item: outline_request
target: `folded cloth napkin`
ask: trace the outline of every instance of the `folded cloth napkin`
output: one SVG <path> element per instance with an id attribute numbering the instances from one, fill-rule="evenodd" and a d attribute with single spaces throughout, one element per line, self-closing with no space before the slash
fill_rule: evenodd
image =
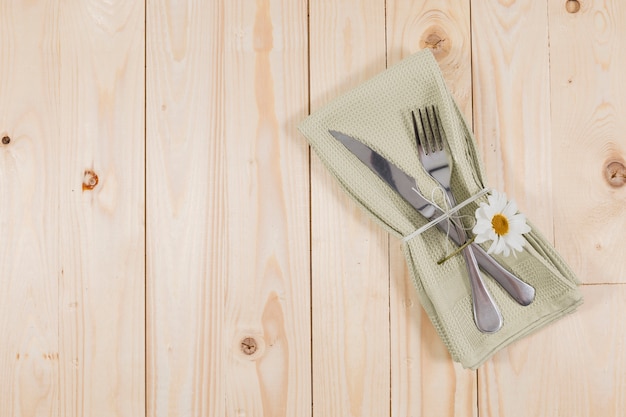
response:
<path id="1" fill-rule="evenodd" d="M 472 134 L 447 88 L 439 68 L 430 51 L 424 50 L 409 57 L 347 93 L 337 98 L 305 119 L 298 127 L 321 160 L 351 198 L 393 235 L 403 239 L 428 222 L 329 133 L 332 129 L 350 135 L 365 143 L 417 180 L 421 191 L 444 208 L 443 193 L 434 191 L 436 184 L 420 167 L 410 111 L 436 104 L 452 155 L 452 189 L 459 203 L 484 190 L 484 173 Z M 509 270 L 536 289 L 535 301 L 528 306 L 519 306 L 491 277 L 483 273 L 483 278 L 503 316 L 503 326 L 499 331 L 489 334 L 480 332 L 474 322 L 467 271 L 462 256 L 458 255 L 438 266 L 437 261 L 454 249 L 446 234 L 433 227 L 415 237 L 404 241 L 403 251 L 421 303 L 453 359 L 467 368 L 475 369 L 501 348 L 575 310 L 583 301 L 577 287 L 579 281 L 552 246 L 529 222 L 532 231 L 524 235 L 527 242 L 523 251 L 515 256 L 495 256 Z M 460 210 L 461 215 L 473 217 L 480 201 L 487 201 L 484 196 Z"/>

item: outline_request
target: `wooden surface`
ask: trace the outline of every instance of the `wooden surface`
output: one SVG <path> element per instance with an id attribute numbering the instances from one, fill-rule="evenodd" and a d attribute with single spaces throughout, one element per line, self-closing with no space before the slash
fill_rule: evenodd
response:
<path id="1" fill-rule="evenodd" d="M 617 1 L 299 0 L 168 1 L 162 0 L 2 1 L 0 8 L 0 340 L 0 417 L 63 416 L 245 417 L 258 416 L 622 416 L 626 407 L 626 257 L 622 256 L 626 225 L 626 77 L 626 3 Z M 582 280 L 585 303 L 579 311 L 499 352 L 475 372 L 453 363 L 418 302 L 396 240 L 375 225 L 342 192 L 295 128 L 301 120 L 330 100 L 422 48 L 432 48 L 454 97 L 474 130 L 491 185 L 507 192 L 555 245 Z"/>

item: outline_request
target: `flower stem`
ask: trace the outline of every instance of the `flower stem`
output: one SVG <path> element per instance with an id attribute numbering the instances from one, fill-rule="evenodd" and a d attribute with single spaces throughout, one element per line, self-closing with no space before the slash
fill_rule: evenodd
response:
<path id="1" fill-rule="evenodd" d="M 442 264 L 456 255 L 472 243 L 473 243 L 476 238 L 476 235 L 469 240 L 467 241 L 453 252 L 445 257 L 441 259 L 437 262 L 438 266 Z"/>

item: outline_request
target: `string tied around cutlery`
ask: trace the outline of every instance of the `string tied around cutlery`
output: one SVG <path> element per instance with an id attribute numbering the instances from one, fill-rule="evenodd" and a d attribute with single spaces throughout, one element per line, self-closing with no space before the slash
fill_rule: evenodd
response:
<path id="1" fill-rule="evenodd" d="M 402 242 L 406 243 L 443 221 L 448 219 L 458 225 L 463 216 L 457 215 L 458 211 L 492 191 L 492 188 L 484 188 L 477 193 L 453 207 L 451 205 L 448 199 L 444 198 L 445 203 L 443 208 L 433 203 L 443 214 L 432 220 L 404 237 Z M 445 257 L 438 263 L 443 263 L 453 255 L 459 252 L 463 247 L 472 242 L 470 240 L 450 255 Z M 441 191 L 445 197 L 445 191 L 440 187 L 435 187 L 432 192 L 433 196 L 437 191 Z M 449 228 L 446 234 L 449 235 Z M 431 201 L 435 199 L 432 197 Z"/>

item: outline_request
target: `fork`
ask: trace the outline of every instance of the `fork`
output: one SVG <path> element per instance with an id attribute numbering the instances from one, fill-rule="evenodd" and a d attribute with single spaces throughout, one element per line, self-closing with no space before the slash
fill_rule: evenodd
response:
<path id="1" fill-rule="evenodd" d="M 419 129 L 415 114 L 412 110 L 412 119 L 420 161 L 424 169 L 444 190 L 451 207 L 457 204 L 451 189 L 451 169 L 448 153 L 445 146 L 444 133 L 441 128 L 435 106 L 418 110 L 421 128 Z M 481 332 L 490 333 L 498 331 L 502 326 L 503 319 L 499 310 L 482 279 L 472 247 L 467 245 L 462 251 L 468 272 L 472 298 L 474 318 L 477 327 Z M 468 239 L 465 230 L 453 222 L 449 222 L 464 243 Z"/>

